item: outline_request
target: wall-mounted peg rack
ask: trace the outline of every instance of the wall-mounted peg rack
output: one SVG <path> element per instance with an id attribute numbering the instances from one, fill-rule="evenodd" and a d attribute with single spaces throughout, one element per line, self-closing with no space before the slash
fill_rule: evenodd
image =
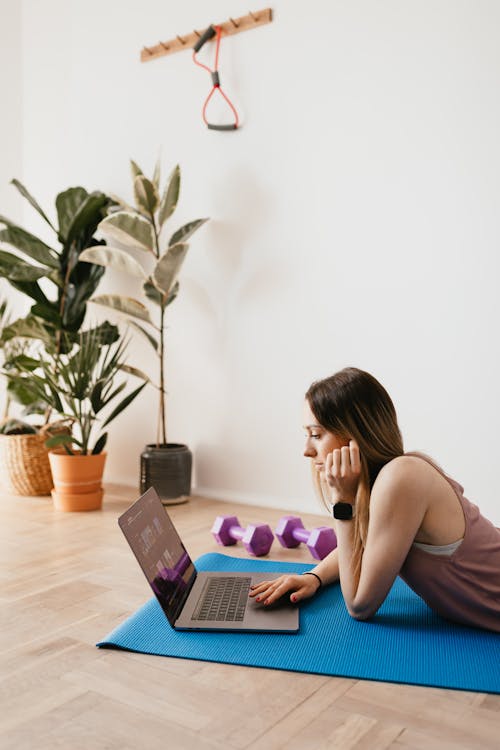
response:
<path id="1" fill-rule="evenodd" d="M 143 48 L 140 57 L 142 62 L 147 62 L 166 55 L 192 48 L 205 31 L 205 28 L 200 31 L 196 30 L 178 37 L 165 42 L 159 42 L 157 45 Z M 250 12 L 246 15 L 238 18 L 231 18 L 227 21 L 212 25 L 221 27 L 222 35 L 232 35 L 272 22 L 272 8 L 267 8 L 254 12 Z"/>

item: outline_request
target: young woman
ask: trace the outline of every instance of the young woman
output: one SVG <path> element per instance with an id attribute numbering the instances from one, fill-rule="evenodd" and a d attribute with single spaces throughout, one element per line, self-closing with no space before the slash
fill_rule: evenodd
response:
<path id="1" fill-rule="evenodd" d="M 313 596 L 321 586 L 339 581 L 348 612 L 356 619 L 365 620 L 374 615 L 385 599 L 398 575 L 441 616 L 460 623 L 500 632 L 500 530 L 480 514 L 480 510 L 463 496 L 463 487 L 446 475 L 429 457 L 415 453 L 405 453 L 394 406 L 387 392 L 373 376 L 355 368 L 347 368 L 328 378 L 312 384 L 306 395 L 304 427 L 307 435 L 304 455 L 311 459 L 316 486 L 328 510 L 332 509 L 338 547 L 307 574 L 289 575 L 253 587 L 250 595 L 267 606 L 288 592 L 293 603 Z"/>

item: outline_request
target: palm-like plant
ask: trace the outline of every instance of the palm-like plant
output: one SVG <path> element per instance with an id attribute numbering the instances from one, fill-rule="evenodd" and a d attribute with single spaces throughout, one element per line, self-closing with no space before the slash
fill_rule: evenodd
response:
<path id="1" fill-rule="evenodd" d="M 75 445 L 82 455 L 101 453 L 107 441 L 107 432 L 101 431 L 132 402 L 146 385 L 147 376 L 138 370 L 128 367 L 125 363 L 126 344 L 123 340 L 108 344 L 104 343 L 97 329 L 80 334 L 75 350 L 61 354 L 57 362 L 52 357 L 43 357 L 38 364 L 41 374 L 29 370 L 31 387 L 35 396 L 73 424 L 73 430 L 77 429 L 77 434 L 59 434 L 52 437 L 45 443 L 50 448 L 62 445 L 68 454 L 73 454 Z M 144 380 L 139 387 L 129 393 L 111 411 L 107 408 L 126 387 L 126 379 L 117 384 L 116 377 L 125 372 Z M 92 439 L 96 426 L 100 434 L 96 440 Z M 108 412 L 101 424 L 102 411 Z"/>
<path id="2" fill-rule="evenodd" d="M 135 203 L 135 208 L 118 199 L 121 209 L 105 218 L 99 225 L 98 230 L 109 240 L 124 246 L 126 250 L 112 246 L 88 248 L 81 254 L 80 259 L 92 263 L 119 269 L 141 279 L 144 296 L 156 313 L 156 320 L 151 317 L 150 310 L 141 301 L 120 295 L 111 294 L 94 297 L 91 301 L 125 314 L 135 328 L 145 337 L 154 350 L 158 361 L 158 380 L 156 384 L 159 393 L 157 435 L 157 445 L 167 445 L 165 390 L 165 310 L 176 298 L 179 288 L 177 278 L 188 249 L 187 241 L 208 219 L 202 218 L 185 224 L 172 234 L 165 244 L 162 239 L 166 223 L 176 209 L 180 191 L 180 169 L 178 164 L 173 170 L 160 196 L 160 167 L 156 165 L 152 179 L 148 179 L 135 162 L 131 161 Z M 127 250 L 137 251 L 145 256 L 145 264 L 140 264 Z"/>

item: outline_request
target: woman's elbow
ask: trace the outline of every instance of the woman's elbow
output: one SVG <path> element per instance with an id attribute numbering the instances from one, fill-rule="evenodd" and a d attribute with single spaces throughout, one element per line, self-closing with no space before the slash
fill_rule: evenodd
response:
<path id="1" fill-rule="evenodd" d="M 368 620 L 373 617 L 376 613 L 380 605 L 374 606 L 369 604 L 355 603 L 347 607 L 350 616 L 354 619 L 358 621 L 364 621 Z"/>

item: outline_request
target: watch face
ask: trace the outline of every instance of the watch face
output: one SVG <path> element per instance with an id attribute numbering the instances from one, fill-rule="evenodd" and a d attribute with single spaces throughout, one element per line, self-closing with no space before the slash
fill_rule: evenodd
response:
<path id="1" fill-rule="evenodd" d="M 333 518 L 340 520 L 351 520 L 353 516 L 353 510 L 352 505 L 348 503 L 338 502 L 333 507 Z"/>

